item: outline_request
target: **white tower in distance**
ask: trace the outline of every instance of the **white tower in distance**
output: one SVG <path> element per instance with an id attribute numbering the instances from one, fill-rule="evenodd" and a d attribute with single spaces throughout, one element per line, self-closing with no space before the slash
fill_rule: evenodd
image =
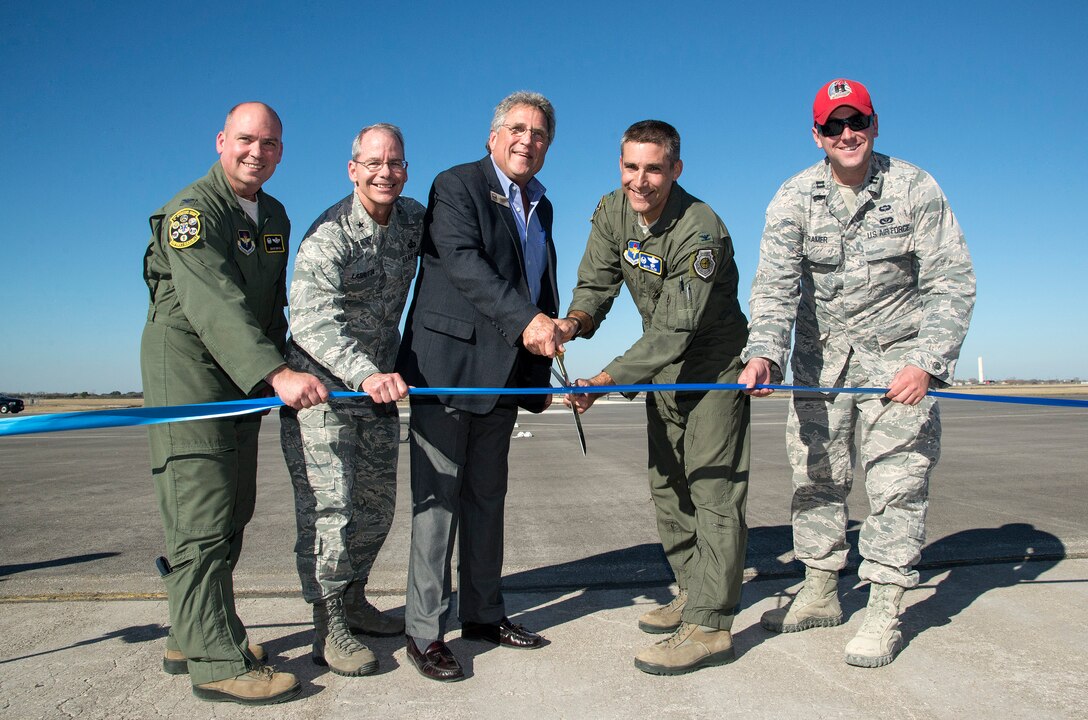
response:
<path id="1" fill-rule="evenodd" d="M 983 360 L 982 356 L 978 356 L 978 384 L 985 384 L 985 379 L 983 367 Z"/>

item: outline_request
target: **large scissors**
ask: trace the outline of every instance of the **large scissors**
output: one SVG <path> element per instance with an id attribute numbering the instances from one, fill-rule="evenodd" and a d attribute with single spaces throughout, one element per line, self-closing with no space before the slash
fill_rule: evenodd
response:
<path id="1" fill-rule="evenodd" d="M 559 372 L 554 368 L 550 368 L 553 375 L 563 386 L 568 388 L 572 387 L 564 362 L 564 354 L 561 350 L 555 357 L 559 367 Z M 573 412 L 580 446 L 584 456 L 588 455 L 585 437 L 579 414 L 577 409 L 572 403 L 571 408 Z"/>

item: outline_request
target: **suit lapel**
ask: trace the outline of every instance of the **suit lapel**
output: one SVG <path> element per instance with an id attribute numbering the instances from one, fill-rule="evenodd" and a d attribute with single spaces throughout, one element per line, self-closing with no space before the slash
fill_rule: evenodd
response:
<path id="1" fill-rule="evenodd" d="M 490 156 L 486 156 L 479 164 L 483 174 L 487 181 L 490 193 L 489 201 L 498 215 L 502 220 L 507 230 L 509 237 L 519 261 L 524 282 L 524 262 L 523 251 L 516 221 L 513 215 L 513 209 L 509 207 L 506 190 L 502 187 L 495 170 L 493 162 Z"/>
<path id="2" fill-rule="evenodd" d="M 557 282 L 556 252 L 553 238 L 551 233 L 553 216 L 551 203 L 545 197 L 538 206 L 537 210 L 540 221 L 545 234 L 546 244 L 546 267 L 542 283 L 542 299 L 545 287 L 548 289 L 553 307 L 557 313 L 559 304 Z"/>

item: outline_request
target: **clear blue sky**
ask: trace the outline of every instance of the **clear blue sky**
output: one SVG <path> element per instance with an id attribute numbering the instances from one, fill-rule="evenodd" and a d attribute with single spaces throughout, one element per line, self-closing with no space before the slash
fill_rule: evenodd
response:
<path id="1" fill-rule="evenodd" d="M 767 203 L 781 182 L 821 157 L 809 134 L 812 98 L 821 84 L 839 75 L 866 83 L 881 119 L 876 149 L 922 166 L 938 179 L 964 228 L 977 269 L 979 298 L 957 376 L 972 377 L 983 354 L 988 377 L 1088 378 L 1088 283 L 1086 99 L 1088 4 L 1081 2 L 750 3 L 700 2 L 455 3 L 131 2 L 65 2 L 5 2 L 0 9 L 3 161 L 0 165 L 0 391 L 138 391 L 138 347 L 148 301 L 140 272 L 150 213 L 215 162 L 214 139 L 229 106 L 255 98 L 275 106 L 285 121 L 285 158 L 266 189 L 285 203 L 294 223 L 293 247 L 317 214 L 350 191 L 345 169 L 352 136 L 362 125 L 389 120 L 405 130 L 410 176 L 405 193 L 424 201 L 434 174 L 454 164 L 482 158 L 492 108 L 508 92 L 526 87 L 550 96 L 558 112 L 558 133 L 540 177 L 554 203 L 562 304 L 567 304 L 597 198 L 618 185 L 618 137 L 629 123 L 649 117 L 670 121 L 683 135 L 684 187 L 712 205 L 732 231 L 745 310 Z M 592 341 L 576 341 L 568 347 L 572 374 L 589 376 L 628 346 L 640 332 L 638 317 L 625 299 Z"/>

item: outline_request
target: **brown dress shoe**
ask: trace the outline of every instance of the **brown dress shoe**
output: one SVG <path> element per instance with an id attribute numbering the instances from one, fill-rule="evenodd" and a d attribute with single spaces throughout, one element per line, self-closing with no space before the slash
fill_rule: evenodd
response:
<path id="1" fill-rule="evenodd" d="M 463 669 L 453 654 L 442 640 L 433 641 L 423 652 L 419 650 L 413 638 L 408 635 L 406 644 L 408 658 L 412 661 L 419 673 L 426 678 L 442 682 L 450 682 L 462 680 L 464 676 Z"/>
<path id="2" fill-rule="evenodd" d="M 532 632 L 504 617 L 499 623 L 485 623 L 463 622 L 462 627 L 462 639 L 490 642 L 497 645 L 520 649 L 536 649 L 544 646 L 548 642 L 540 635 Z"/>

